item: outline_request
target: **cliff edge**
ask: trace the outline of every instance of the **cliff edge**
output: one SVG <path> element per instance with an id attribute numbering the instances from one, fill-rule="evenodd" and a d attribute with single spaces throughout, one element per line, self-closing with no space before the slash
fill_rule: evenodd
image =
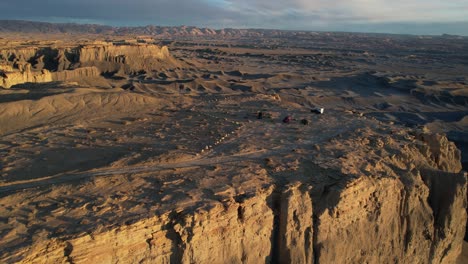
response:
<path id="1" fill-rule="evenodd" d="M 355 263 L 454 263 L 461 251 L 466 222 L 467 188 L 466 174 L 460 172 L 460 151 L 442 135 L 405 131 L 392 134 L 378 133 L 370 129 L 360 129 L 348 134 L 342 134 L 308 150 L 302 149 L 236 164 L 219 162 L 212 168 L 194 163 L 190 166 L 159 171 L 157 180 L 148 172 L 132 173 L 114 171 L 113 176 L 99 177 L 72 190 L 65 186 L 57 187 L 38 196 L 29 190 L 2 197 L 2 204 L 26 202 L 39 209 L 39 218 L 47 221 L 47 231 L 40 228 L 41 224 L 25 225 L 10 217 L 4 230 L 30 233 L 20 240 L 12 233 L 6 233 L 1 246 L 6 249 L 0 259 L 5 262 L 34 263 L 114 263 L 118 262 L 133 263 Z M 52 213 L 41 214 L 43 208 L 49 208 Z M 79 197 L 96 197 L 92 202 Z M 3 187 L 2 192 L 8 192 L 8 187 Z M 83 215 L 79 208 L 89 212 Z"/>

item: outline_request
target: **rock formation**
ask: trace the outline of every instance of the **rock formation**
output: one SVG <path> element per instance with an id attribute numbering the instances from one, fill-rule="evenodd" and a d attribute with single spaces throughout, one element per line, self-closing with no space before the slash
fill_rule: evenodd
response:
<path id="1" fill-rule="evenodd" d="M 466 204 L 467 184 L 466 175 L 460 172 L 459 151 L 441 135 L 420 134 L 414 142 L 402 148 L 400 153 L 371 164 L 367 164 L 368 175 L 354 176 L 332 169 L 306 162 L 297 176 L 303 180 L 297 181 L 291 175 L 271 185 L 259 186 L 240 196 L 225 196 L 226 190 L 216 191 L 220 200 L 201 203 L 194 207 L 181 210 L 168 210 L 150 217 L 135 220 L 108 230 L 67 238 L 41 241 L 2 260 L 26 263 L 42 260 L 52 263 L 70 262 L 79 263 L 208 263 L 226 262 L 239 263 L 454 263 L 461 250 L 466 220 Z M 385 149 L 400 147 L 396 142 L 385 142 Z"/>
<path id="2" fill-rule="evenodd" d="M 162 68 L 179 66 L 179 64 L 170 54 L 168 48 L 147 44 L 134 44 L 116 45 L 104 42 L 91 45 L 80 46 L 75 48 L 55 48 L 51 47 L 39 48 L 34 47 L 28 48 L 10 49 L 0 50 L 0 60 L 3 61 L 0 69 L 3 77 L 0 80 L 0 87 L 9 88 L 14 85 L 29 82 L 35 82 L 66 81 L 73 79 L 99 76 L 102 73 L 114 73 L 119 72 L 127 74 L 158 70 Z"/>
<path id="3" fill-rule="evenodd" d="M 149 71 L 157 69 L 160 69 L 162 64 L 168 64 L 175 63 L 175 61 L 170 55 L 167 47 L 163 47 L 161 48 L 155 45 L 141 44 L 127 45 L 99 44 L 97 45 L 88 45 L 78 48 L 77 51 L 79 58 L 78 60 L 81 66 L 96 66 L 103 72 L 112 72 L 123 71 L 128 74 L 143 71 Z"/>
<path id="4" fill-rule="evenodd" d="M 0 52 L 0 59 L 7 61 L 14 62 L 19 60 L 28 61 L 36 56 L 37 52 L 38 52 L 38 48 L 34 47 L 29 47 L 25 48 L 13 48 L 1 49 Z"/>
<path id="5" fill-rule="evenodd" d="M 31 82 L 32 83 L 38 83 L 49 82 L 53 81 L 52 74 L 48 70 L 34 71 L 31 70 L 31 64 L 26 64 L 22 70 L 4 71 L 0 71 L 0 86 L 5 88 L 9 88 L 13 86 L 13 85 Z"/>
<path id="6" fill-rule="evenodd" d="M 91 67 L 84 67 L 78 68 L 74 70 L 67 70 L 55 72 L 52 73 L 52 79 L 55 81 L 69 81 L 76 80 L 80 78 L 87 78 L 96 77 L 100 75 L 100 73 L 99 69 L 93 66 Z"/>

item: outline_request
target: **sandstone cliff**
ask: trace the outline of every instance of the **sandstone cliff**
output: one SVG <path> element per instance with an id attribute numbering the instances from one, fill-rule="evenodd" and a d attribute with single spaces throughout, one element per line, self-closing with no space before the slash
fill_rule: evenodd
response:
<path id="1" fill-rule="evenodd" d="M 0 72 L 0 86 L 4 88 L 11 88 L 13 85 L 25 83 L 37 83 L 50 82 L 53 80 L 52 75 L 48 70 L 35 71 L 31 71 L 31 67 L 28 63 L 23 70 L 15 70 L 7 72 Z"/>
<path id="2" fill-rule="evenodd" d="M 30 82 L 66 81 L 79 78 L 96 77 L 103 73 L 114 73 L 119 72 L 125 74 L 131 74 L 159 70 L 163 68 L 170 68 L 179 66 L 179 62 L 171 56 L 167 47 L 161 47 L 150 44 L 122 44 L 116 45 L 103 42 L 90 45 L 86 45 L 65 48 L 49 47 L 7 48 L 0 51 L 0 59 L 1 63 L 0 70 L 2 74 L 0 81 L 0 87 L 9 88 L 14 85 Z"/>
<path id="3" fill-rule="evenodd" d="M 2 58 L 9 61 L 22 60 L 27 61 L 35 57 L 39 49 L 40 48 L 31 47 L 27 47 L 29 48 L 13 48 L 1 49 L 0 52 L 0 58 Z"/>
<path id="4" fill-rule="evenodd" d="M 321 154 L 339 150 L 341 146 L 355 142 L 362 142 L 362 148 L 345 153 L 335 160 L 303 160 L 294 174 L 284 174 L 257 168 L 255 178 L 239 175 L 231 181 L 232 186 L 213 186 L 211 190 L 204 189 L 199 191 L 212 193 L 214 200 L 185 200 L 177 202 L 172 197 L 165 206 L 165 198 L 153 206 L 159 209 L 146 213 L 135 215 L 122 224 L 88 233 L 38 241 L 3 258 L 6 262 L 35 263 L 274 263 L 454 263 L 461 250 L 466 220 L 466 205 L 467 183 L 466 175 L 460 172 L 459 150 L 442 135 L 418 134 L 412 139 L 398 142 L 388 137 L 361 137 L 357 133 L 338 143 L 332 141 L 322 146 Z M 371 156 L 375 155 L 375 144 L 382 146 L 377 150 L 394 154 L 380 155 L 361 163 L 354 160 L 363 154 Z M 192 185 L 209 179 L 211 173 L 197 180 L 197 176 L 191 176 Z M 86 189 L 99 188 L 99 192 L 105 192 L 105 188 L 95 183 Z M 197 189 L 189 190 L 190 196 L 197 196 Z M 114 187 L 108 190 L 116 191 Z"/>
<path id="5" fill-rule="evenodd" d="M 149 71 L 161 68 L 168 65 L 176 64 L 174 59 L 170 55 L 167 47 L 159 47 L 155 45 L 143 44 L 124 45 L 102 44 L 97 45 L 88 45 L 78 48 L 79 64 L 85 66 L 96 66 L 103 72 L 112 72 L 123 71 L 128 74 L 143 71 Z"/>
<path id="6" fill-rule="evenodd" d="M 83 68 L 78 68 L 74 70 L 66 70 L 52 73 L 52 79 L 55 81 L 69 81 L 76 80 L 82 78 L 87 78 L 96 77 L 100 75 L 100 70 L 95 67 L 81 67 Z"/>

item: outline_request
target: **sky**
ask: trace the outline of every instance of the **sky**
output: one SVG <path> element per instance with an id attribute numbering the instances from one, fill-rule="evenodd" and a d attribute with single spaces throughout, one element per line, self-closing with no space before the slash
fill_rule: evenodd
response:
<path id="1" fill-rule="evenodd" d="M 150 25 L 173 26 L 185 25 L 202 27 L 221 28 L 264 28 L 298 30 L 372 32 L 414 34 L 449 34 L 468 35 L 468 0 L 309 0 L 292 0 L 288 1 L 268 0 L 110 0 L 0 0 L 0 19 L 11 19 L 53 22 L 65 22 L 122 26 L 139 26 Z"/>

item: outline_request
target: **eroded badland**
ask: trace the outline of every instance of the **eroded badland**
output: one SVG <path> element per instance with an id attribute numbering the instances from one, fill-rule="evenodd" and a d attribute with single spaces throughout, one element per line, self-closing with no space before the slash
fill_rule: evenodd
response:
<path id="1" fill-rule="evenodd" d="M 296 32 L 265 33 L 242 31 L 192 34 L 188 31 L 161 35 L 29 35 L 5 34 L 0 41 L 0 108 L 0 263 L 404 263 L 455 263 L 462 250 L 467 218 L 466 210 L 467 181 L 461 165 L 467 163 L 468 117 L 468 39 L 447 36 L 435 37 Z M 315 108 L 324 108 L 323 114 L 314 113 Z"/>

